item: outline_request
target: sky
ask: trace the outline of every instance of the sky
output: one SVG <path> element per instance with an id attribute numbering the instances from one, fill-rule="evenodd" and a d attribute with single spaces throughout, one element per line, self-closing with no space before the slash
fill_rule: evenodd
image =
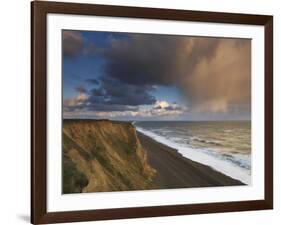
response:
<path id="1" fill-rule="evenodd" d="M 203 120 L 249 120 L 251 116 L 251 40 L 245 39 L 202 37 L 197 37 L 174 35 L 85 31 L 62 30 L 63 94 L 63 118 L 84 118 L 122 120 Z"/>

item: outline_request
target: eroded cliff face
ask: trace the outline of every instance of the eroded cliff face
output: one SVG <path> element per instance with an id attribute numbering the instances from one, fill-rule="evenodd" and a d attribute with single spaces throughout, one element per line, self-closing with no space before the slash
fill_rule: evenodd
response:
<path id="1" fill-rule="evenodd" d="M 153 188 L 153 184 L 152 179 L 156 172 L 153 168 L 148 165 L 146 152 L 142 147 L 137 137 L 135 128 L 131 123 L 121 122 L 115 122 L 107 120 L 64 120 L 63 129 L 63 193 L 91 192 L 112 191 L 139 190 L 149 189 Z"/>

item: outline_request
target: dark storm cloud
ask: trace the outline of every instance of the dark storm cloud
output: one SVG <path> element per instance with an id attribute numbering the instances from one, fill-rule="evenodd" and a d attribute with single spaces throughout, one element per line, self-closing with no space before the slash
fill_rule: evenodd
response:
<path id="1" fill-rule="evenodd" d="M 102 97 L 106 95 L 104 94 L 106 94 L 104 89 L 102 88 L 94 88 L 96 89 L 92 89 L 91 92 L 93 96 L 98 97 Z"/>
<path id="2" fill-rule="evenodd" d="M 117 80 L 112 78 L 107 78 L 105 77 L 100 80 L 100 87 L 92 89 L 91 92 L 92 93 L 89 99 L 89 101 L 93 103 L 100 102 L 110 105 L 126 105 L 130 106 L 147 105 L 155 103 L 156 99 L 148 93 L 154 89 L 150 86 L 142 85 L 135 85 L 123 83 Z"/>
<path id="3" fill-rule="evenodd" d="M 66 57 L 75 57 L 83 48 L 83 38 L 80 32 L 76 31 L 64 31 L 62 32 L 63 50 L 63 55 Z"/>
<path id="4" fill-rule="evenodd" d="M 137 111 L 139 105 L 150 105 L 156 102 L 156 98 L 149 94 L 149 92 L 154 90 L 154 88 L 150 86 L 140 86 L 128 84 L 123 83 L 117 80 L 110 78 L 102 77 L 99 82 L 99 86 L 88 90 L 83 86 L 78 86 L 74 89 L 80 94 L 77 97 L 69 99 L 65 99 L 64 104 L 64 110 L 68 112 L 72 112 L 76 110 L 85 110 L 105 112 L 116 111 Z"/>
<path id="5" fill-rule="evenodd" d="M 176 86 L 185 97 L 194 111 L 222 112 L 235 111 L 250 111 L 251 94 L 251 41 L 245 39 L 213 38 L 159 35 L 139 34 L 127 34 L 128 38 L 118 39 L 111 38 L 105 47 L 95 46 L 95 43 L 87 43 L 88 49 L 84 46 L 83 54 L 101 57 L 105 60 L 104 68 L 99 79 L 88 79 L 87 82 L 93 85 L 92 89 L 88 92 L 87 108 L 96 107 L 97 111 L 119 110 L 123 111 L 127 110 L 131 107 L 136 107 L 140 105 L 149 105 L 153 104 L 157 101 L 151 94 L 154 85 L 171 85 Z M 79 32 L 71 33 L 64 33 L 64 54 L 67 56 L 75 56 L 83 47 L 83 39 Z M 175 110 L 171 108 L 166 110 Z"/>
<path id="6" fill-rule="evenodd" d="M 96 79 L 86 79 L 86 82 L 91 83 L 89 84 L 99 85 L 99 81 Z"/>
<path id="7" fill-rule="evenodd" d="M 82 93 L 87 93 L 88 92 L 86 88 L 84 86 L 80 85 L 78 86 L 76 86 L 75 89 L 77 92 Z"/>
<path id="8" fill-rule="evenodd" d="M 110 79 L 117 80 L 122 83 L 129 84 L 135 86 L 170 85 L 174 85 L 178 87 L 192 105 L 195 110 L 204 111 L 225 112 L 232 108 L 236 108 L 236 110 L 244 110 L 247 104 L 246 111 L 250 109 L 250 96 L 251 88 L 250 84 L 251 68 L 251 40 L 241 39 L 213 38 L 194 37 L 139 34 L 130 34 L 128 39 L 113 39 L 109 48 L 106 49 L 103 54 L 107 60 L 107 64 L 104 71 L 104 75 Z"/>
<path id="9" fill-rule="evenodd" d="M 203 38 L 190 38 L 182 36 L 174 36 L 152 35 L 144 34 L 142 35 L 132 34 L 128 40 L 112 40 L 111 46 L 105 54 L 105 55 L 109 62 L 105 69 L 105 74 L 126 83 L 138 85 L 148 84 L 151 85 L 155 84 L 170 85 L 177 82 L 181 77 L 188 75 L 185 73 L 191 73 L 196 63 L 205 58 L 207 59 L 213 56 L 219 43 L 218 39 L 210 39 L 207 41 Z"/>

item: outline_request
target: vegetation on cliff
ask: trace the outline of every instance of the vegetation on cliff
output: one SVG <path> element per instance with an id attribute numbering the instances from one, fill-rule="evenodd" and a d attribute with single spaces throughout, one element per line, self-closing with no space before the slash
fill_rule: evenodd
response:
<path id="1" fill-rule="evenodd" d="M 141 190 L 153 188 L 153 178 L 156 172 L 147 162 L 147 156 L 145 151 L 142 147 L 137 137 L 135 128 L 131 123 L 123 122 L 117 122 L 106 120 L 76 120 L 64 120 L 63 129 L 63 193 L 95 192 L 110 191 Z"/>

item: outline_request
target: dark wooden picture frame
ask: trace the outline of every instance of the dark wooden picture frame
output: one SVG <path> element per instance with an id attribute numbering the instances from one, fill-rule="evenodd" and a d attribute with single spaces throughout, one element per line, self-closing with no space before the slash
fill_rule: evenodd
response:
<path id="1" fill-rule="evenodd" d="M 32 103 L 31 108 L 31 131 L 32 129 L 31 139 L 31 223 L 36 224 L 98 220 L 163 216 L 226 212 L 235 211 L 258 210 L 269 209 L 273 208 L 273 16 L 209 12 L 177 10 L 112 6 L 87 4 L 65 3 L 36 1 L 31 3 L 31 81 L 31 95 Z M 46 19 L 48 13 L 106 16 L 153 19 L 221 23 L 259 25 L 264 26 L 265 44 L 265 72 L 265 147 L 265 187 L 265 200 L 260 200 L 214 203 L 178 205 L 143 207 L 106 209 L 77 211 L 57 212 L 47 213 L 47 185 L 46 176 L 47 166 L 46 159 L 47 143 L 46 138 L 47 130 L 47 100 L 46 89 L 47 81 L 46 72 L 47 70 L 46 41 L 47 29 Z"/>

